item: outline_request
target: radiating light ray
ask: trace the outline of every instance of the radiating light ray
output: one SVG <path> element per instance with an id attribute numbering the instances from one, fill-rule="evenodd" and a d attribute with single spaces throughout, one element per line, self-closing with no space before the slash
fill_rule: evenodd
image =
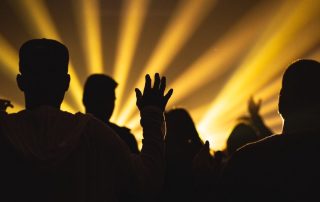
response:
<path id="1" fill-rule="evenodd" d="M 0 45 L 1 49 L 0 54 L 0 64 L 2 64 L 1 66 L 5 68 L 5 69 L 0 70 L 0 72 L 2 72 L 7 75 L 10 79 L 14 80 L 19 71 L 18 70 L 18 54 L 15 48 L 13 48 L 9 42 L 0 34 Z"/>
<path id="2" fill-rule="evenodd" d="M 102 43 L 101 37 L 100 14 L 99 0 L 81 0 L 79 1 L 74 1 L 75 6 L 79 15 L 78 17 L 79 23 L 78 21 L 79 27 L 79 31 L 81 34 L 82 43 L 84 48 L 86 59 L 86 63 L 87 69 L 89 74 L 98 73 L 103 73 L 103 65 L 102 52 L 101 41 Z"/>
<path id="3" fill-rule="evenodd" d="M 252 11 L 244 17 L 221 39 L 216 43 L 214 43 L 208 51 L 200 58 L 196 61 L 181 74 L 178 79 L 176 79 L 170 87 L 171 88 L 175 89 L 174 95 L 174 102 L 169 103 L 169 107 L 192 93 L 206 82 L 209 80 L 213 80 L 228 70 L 229 65 L 237 55 L 244 51 L 252 40 L 258 33 L 251 30 L 260 30 L 265 20 L 258 17 L 261 15 L 261 9 L 265 9 L 265 6 L 261 6 Z M 186 81 L 191 84 L 186 89 L 185 85 Z M 251 29 L 245 29 L 242 27 L 248 26 L 249 24 Z"/>
<path id="4" fill-rule="evenodd" d="M 58 40 L 62 41 L 57 31 L 51 18 L 48 10 L 46 6 L 42 0 L 18 0 L 14 1 L 9 1 L 13 6 L 14 9 L 18 9 L 19 14 L 28 26 L 32 28 L 32 35 L 41 38 L 49 38 Z M 82 96 L 82 87 L 80 83 L 79 79 L 70 60 L 69 69 L 69 74 L 71 75 L 70 90 L 69 90 L 74 100 L 77 104 L 76 109 L 82 109 L 82 102 L 81 104 Z"/>
<path id="5" fill-rule="evenodd" d="M 258 43 L 234 74 L 216 99 L 213 103 L 211 108 L 202 121 L 199 128 L 204 131 L 206 127 L 223 117 L 224 112 L 230 107 L 232 107 L 232 103 L 225 104 L 226 102 L 234 99 L 240 97 L 244 99 L 262 85 L 269 79 L 273 77 L 278 71 L 277 69 L 270 69 L 265 72 L 266 65 L 270 64 L 272 61 L 277 59 L 287 62 L 289 58 L 287 52 L 279 58 L 285 46 L 297 36 L 297 34 L 309 20 L 316 16 L 318 12 L 316 8 L 320 5 L 315 5 L 310 2 L 302 1 L 297 5 L 285 4 L 280 12 L 276 16 L 271 24 L 273 25 L 276 20 L 278 22 L 282 18 L 282 24 L 277 24 L 277 28 L 273 27 L 269 27 L 266 32 Z M 315 34 L 309 38 L 305 39 L 304 43 L 310 48 L 315 36 Z M 302 50 L 297 45 L 296 52 L 293 50 L 294 53 Z M 259 77 L 259 80 L 256 79 L 257 75 L 263 75 L 263 77 Z M 286 16 L 285 21 L 282 17 Z M 289 13 L 284 11 L 291 11 Z"/>
<path id="6" fill-rule="evenodd" d="M 131 63 L 141 30 L 142 26 L 144 22 L 150 0 L 125 0 L 124 5 L 122 19 L 120 29 L 120 35 L 118 43 L 117 54 L 114 71 L 113 78 L 120 84 L 117 88 L 117 103 L 112 117 L 112 121 L 114 121 L 118 115 L 119 110 L 121 107 L 124 90 L 126 85 Z"/>
<path id="7" fill-rule="evenodd" d="M 216 0 L 190 0 L 186 1 L 180 1 L 181 3 L 173 18 L 159 41 L 151 57 L 146 66 L 142 71 L 140 78 L 138 78 L 137 83 L 133 86 L 138 87 L 143 86 L 144 78 L 145 74 L 149 73 L 153 74 L 156 72 L 162 73 L 167 67 L 174 57 L 176 55 L 198 27 L 203 19 L 205 18 L 215 4 Z M 124 106 L 123 110 L 121 112 L 117 122 L 123 124 L 135 108 L 135 95 L 131 94 Z"/>

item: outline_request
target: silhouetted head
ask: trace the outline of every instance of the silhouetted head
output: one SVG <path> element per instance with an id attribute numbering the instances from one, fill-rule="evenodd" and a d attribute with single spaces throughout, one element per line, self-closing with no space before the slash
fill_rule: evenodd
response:
<path id="1" fill-rule="evenodd" d="M 83 101 L 86 111 L 86 113 L 90 113 L 99 119 L 105 122 L 109 120 L 113 112 L 115 105 L 115 98 L 116 100 L 115 90 L 118 85 L 115 80 L 108 76 L 103 74 L 93 74 L 88 77 L 84 87 Z"/>
<path id="2" fill-rule="evenodd" d="M 169 111 L 165 113 L 166 120 L 167 132 L 166 137 L 165 137 L 167 145 L 172 145 L 173 147 L 178 146 L 199 145 L 201 148 L 202 142 L 197 131 L 194 123 L 190 115 L 189 114 L 185 109 L 181 108 L 177 108 Z"/>
<path id="3" fill-rule="evenodd" d="M 320 112 L 320 63 L 316 61 L 312 60 L 298 60 L 290 65 L 285 72 L 283 76 L 282 84 L 282 88 L 280 92 L 279 101 L 279 111 L 284 119 L 295 119 L 301 117 L 310 117 L 316 115 L 317 119 Z"/>
<path id="4" fill-rule="evenodd" d="M 228 155 L 232 155 L 236 150 L 243 146 L 247 144 L 258 140 L 258 137 L 255 130 L 249 125 L 242 123 L 240 123 L 235 126 L 235 127 L 228 138 L 227 143 L 227 151 Z"/>
<path id="5" fill-rule="evenodd" d="M 19 89 L 23 91 L 25 95 L 26 108 L 31 109 L 43 105 L 47 105 L 59 108 L 63 100 L 65 92 L 68 90 L 70 80 L 70 76 L 68 74 L 68 66 L 69 56 L 67 47 L 57 41 L 49 39 L 35 39 L 25 42 L 21 47 L 19 53 L 19 68 L 20 74 L 17 75 L 17 82 Z"/>

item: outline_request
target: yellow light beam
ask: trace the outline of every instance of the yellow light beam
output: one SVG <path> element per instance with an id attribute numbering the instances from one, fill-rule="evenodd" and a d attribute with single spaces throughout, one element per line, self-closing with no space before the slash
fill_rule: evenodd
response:
<path id="1" fill-rule="evenodd" d="M 118 115 L 119 110 L 121 107 L 121 100 L 124 96 L 124 91 L 133 56 L 136 46 L 147 11 L 149 0 L 125 0 L 124 5 L 122 13 L 123 13 L 121 21 L 120 31 L 120 35 L 118 43 L 117 54 L 113 76 L 113 78 L 120 84 L 117 88 L 117 102 L 112 118 L 112 122 Z"/>
<path id="2" fill-rule="evenodd" d="M 17 10 L 19 14 L 29 27 L 32 27 L 32 34 L 37 37 L 44 38 L 49 38 L 58 40 L 62 41 L 57 31 L 51 18 L 48 10 L 43 1 L 44 0 L 18 0 L 14 1 L 9 1 L 12 5 Z M 72 64 L 70 60 L 69 69 L 69 74 L 71 75 L 70 92 L 74 100 L 77 105 L 76 107 L 78 112 L 82 107 L 82 86 Z"/>
<path id="3" fill-rule="evenodd" d="M 102 43 L 101 36 L 100 15 L 99 0 L 83 0 L 79 1 L 73 1 L 77 12 L 79 16 L 78 15 L 78 20 L 79 30 L 82 42 L 86 54 L 86 64 L 89 74 L 98 73 L 103 73 L 103 67 L 102 50 L 101 41 Z"/>
<path id="4" fill-rule="evenodd" d="M 216 1 L 214 0 L 190 0 L 186 1 L 180 1 L 181 3 L 177 10 L 175 15 L 165 30 L 166 30 L 160 39 L 151 57 L 146 66 L 142 71 L 141 75 L 134 86 L 139 87 L 143 86 L 144 80 L 144 76 L 148 73 L 153 74 L 156 72 L 162 73 L 166 69 L 168 65 L 176 55 L 198 27 L 203 19 L 204 19 L 211 10 L 211 8 L 215 5 Z M 127 100 L 124 106 L 117 121 L 118 123 L 123 124 L 129 116 L 135 109 L 135 96 L 133 92 Z"/>
<path id="5" fill-rule="evenodd" d="M 259 30 L 262 26 L 263 23 L 261 19 L 258 18 L 261 9 L 266 9 L 258 7 L 260 8 L 251 12 L 246 16 L 232 29 L 220 40 L 212 45 L 211 48 L 182 73 L 180 77 L 174 81 L 170 88 L 173 88 L 175 91 L 173 96 L 174 100 L 173 102 L 169 102 L 169 107 L 173 105 L 183 99 L 187 96 L 191 94 L 209 80 L 213 80 L 228 70 L 228 68 L 233 61 L 233 59 L 245 49 L 255 36 L 259 32 L 251 30 Z M 250 29 L 244 29 L 244 27 L 250 25 Z M 185 86 L 186 81 L 192 85 Z"/>
<path id="6" fill-rule="evenodd" d="M 14 80 L 19 71 L 18 70 L 18 63 L 19 59 L 18 58 L 18 54 L 15 48 L 13 48 L 9 42 L 0 34 L 0 45 L 1 49 L 0 54 L 0 62 L 5 69 L 2 69 L 1 72 L 2 72 L 8 76 L 9 78 Z"/>
<path id="7" fill-rule="evenodd" d="M 260 41 L 244 61 L 229 81 L 218 97 L 213 103 L 211 108 L 201 123 L 201 128 L 203 129 L 211 123 L 223 116 L 224 112 L 228 107 L 226 103 L 231 100 L 235 100 L 239 97 L 245 97 L 256 89 L 278 72 L 278 69 L 270 69 L 266 70 L 267 65 L 283 52 L 284 47 L 296 37 L 298 31 L 311 19 L 317 14 L 317 9 L 315 9 L 316 5 L 310 4 L 310 2 L 304 1 L 293 7 L 293 5 L 289 4 L 284 5 L 285 10 L 289 9 L 290 13 L 285 12 L 286 17 L 282 24 L 277 24 L 278 29 L 274 34 L 268 33 L 275 29 L 275 27 L 267 29 L 267 33 L 268 39 L 263 38 L 265 42 Z M 310 45 L 315 41 L 314 34 L 312 37 L 305 39 L 304 43 L 307 43 L 304 48 L 312 46 Z M 283 19 L 283 8 L 280 13 L 280 15 L 276 15 L 275 21 L 279 22 L 279 18 Z M 277 57 L 286 62 L 288 57 Z M 294 49 L 301 52 L 301 48 L 298 46 Z M 259 82 L 255 81 L 259 75 L 264 75 L 259 78 Z"/>

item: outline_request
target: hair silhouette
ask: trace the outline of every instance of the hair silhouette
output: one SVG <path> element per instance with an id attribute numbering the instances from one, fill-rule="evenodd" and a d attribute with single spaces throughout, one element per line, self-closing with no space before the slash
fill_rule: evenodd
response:
<path id="1" fill-rule="evenodd" d="M 84 86 L 83 103 L 87 113 L 91 113 L 96 117 L 104 122 L 109 121 L 113 112 L 115 105 L 116 96 L 115 94 L 115 90 L 118 85 L 116 81 L 109 76 L 102 74 L 93 74 L 88 77 Z"/>
<path id="2" fill-rule="evenodd" d="M 85 107 L 86 113 L 89 113 L 93 115 L 97 118 L 106 123 L 115 131 L 128 146 L 133 153 L 139 153 L 137 142 L 134 136 L 130 133 L 130 129 L 125 127 L 121 127 L 109 121 L 111 117 L 114 110 L 116 97 L 115 90 L 118 84 L 114 79 L 107 75 L 103 74 L 93 74 L 88 77 L 85 84 L 84 88 L 83 99 L 83 103 Z"/>
<path id="3" fill-rule="evenodd" d="M 227 151 L 229 156 L 233 154 L 236 150 L 247 144 L 255 141 L 259 139 L 258 138 L 255 130 L 249 125 L 242 123 L 238 123 L 232 131 L 230 135 L 227 140 Z"/>
<path id="4" fill-rule="evenodd" d="M 192 167 L 193 159 L 197 153 L 201 150 L 203 144 L 196 129 L 195 125 L 190 115 L 185 109 L 181 108 L 176 108 L 165 113 L 167 128 L 167 134 L 165 138 L 166 146 L 166 158 L 167 166 L 164 191 L 164 201 L 187 201 L 194 200 L 194 190 Z"/>
<path id="5" fill-rule="evenodd" d="M 23 91 L 25 95 L 25 102 L 27 110 L 43 105 L 48 105 L 53 107 L 60 108 L 66 90 L 68 90 L 70 79 L 68 72 L 68 64 L 69 56 L 67 47 L 57 41 L 48 39 L 34 39 L 29 41 L 28 41 L 21 46 L 19 53 L 19 68 L 20 74 L 17 75 L 17 82 L 19 89 Z"/>

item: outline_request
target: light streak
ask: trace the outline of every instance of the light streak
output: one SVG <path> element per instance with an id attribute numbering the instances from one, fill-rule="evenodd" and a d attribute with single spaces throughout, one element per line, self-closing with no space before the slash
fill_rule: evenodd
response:
<path id="1" fill-rule="evenodd" d="M 207 15 L 216 2 L 215 0 L 189 0 L 187 1 L 182 1 L 175 15 L 166 29 L 166 30 L 157 44 L 156 48 L 151 57 L 146 66 L 142 71 L 141 75 L 134 86 L 137 87 L 143 86 L 144 80 L 144 76 L 148 73 L 153 74 L 157 72 L 162 73 L 167 67 L 174 57 L 181 49 L 188 39 L 189 39 L 201 22 Z M 135 95 L 131 94 L 127 100 L 118 118 L 117 122 L 121 124 L 125 123 L 127 119 L 135 109 Z"/>
<path id="2" fill-rule="evenodd" d="M 113 77 L 119 84 L 117 88 L 117 102 L 112 118 L 113 121 L 117 116 L 122 103 L 122 100 L 124 91 L 128 77 L 133 56 L 136 46 L 147 11 L 149 0 L 126 0 L 124 3 L 123 13 L 122 18 L 120 31 L 120 35 L 118 43 L 118 51 L 116 59 Z"/>
<path id="3" fill-rule="evenodd" d="M 79 33 L 81 33 L 82 42 L 84 49 L 86 57 L 86 64 L 89 74 L 98 73 L 103 73 L 102 45 L 101 35 L 100 18 L 100 13 L 99 0 L 81 0 L 79 1 L 74 1 L 74 4 L 77 9 L 79 24 Z"/>

